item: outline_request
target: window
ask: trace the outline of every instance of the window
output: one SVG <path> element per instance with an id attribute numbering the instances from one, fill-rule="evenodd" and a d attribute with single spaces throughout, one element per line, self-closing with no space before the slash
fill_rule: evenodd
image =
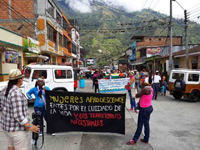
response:
<path id="1" fill-rule="evenodd" d="M 76 51 L 76 47 L 72 42 L 72 53 L 74 54 L 78 53 Z"/>
<path id="2" fill-rule="evenodd" d="M 56 57 L 52 57 L 52 65 L 56 65 Z"/>
<path id="3" fill-rule="evenodd" d="M 66 20 L 64 18 L 63 21 L 63 28 L 67 31 L 70 29 L 68 24 Z"/>
<path id="4" fill-rule="evenodd" d="M 61 17 L 59 13 L 57 11 L 56 15 L 56 19 L 59 24 L 61 24 Z"/>
<path id="5" fill-rule="evenodd" d="M 52 41 L 53 41 L 53 27 L 48 24 L 47 25 L 47 38 Z"/>
<path id="6" fill-rule="evenodd" d="M 50 15 L 54 17 L 54 8 L 52 4 L 48 1 L 47 8 L 47 10 Z"/>
<path id="7" fill-rule="evenodd" d="M 46 79 L 47 77 L 47 70 L 34 70 L 33 74 L 32 79 L 36 79 L 41 78 Z"/>
<path id="8" fill-rule="evenodd" d="M 64 47 L 67 48 L 68 48 L 67 43 L 68 45 L 68 40 L 66 36 L 64 36 L 64 40 L 63 44 L 64 42 Z"/>
<path id="9" fill-rule="evenodd" d="M 146 56 L 146 48 L 145 50 L 141 50 L 140 53 L 140 57 L 142 57 Z"/>
<path id="10" fill-rule="evenodd" d="M 65 63 L 66 61 L 67 60 L 62 58 L 62 63 Z"/>
<path id="11" fill-rule="evenodd" d="M 62 41 L 62 36 L 59 32 L 59 46 L 63 46 Z"/>
<path id="12" fill-rule="evenodd" d="M 57 32 L 52 26 L 47 23 L 47 38 L 52 41 L 56 43 L 57 39 Z"/>
<path id="13" fill-rule="evenodd" d="M 72 74 L 71 70 L 55 70 L 54 74 L 55 72 L 55 78 L 58 79 L 71 79 L 72 78 Z"/>
<path id="14" fill-rule="evenodd" d="M 189 74 L 188 77 L 188 81 L 197 82 L 199 81 L 199 74 Z"/>
<path id="15" fill-rule="evenodd" d="M 31 68 L 26 68 L 24 74 L 26 79 L 29 79 L 30 77 L 31 72 Z"/>
<path id="16" fill-rule="evenodd" d="M 184 74 L 182 73 L 173 73 L 172 75 L 172 79 L 180 79 L 184 80 Z"/>

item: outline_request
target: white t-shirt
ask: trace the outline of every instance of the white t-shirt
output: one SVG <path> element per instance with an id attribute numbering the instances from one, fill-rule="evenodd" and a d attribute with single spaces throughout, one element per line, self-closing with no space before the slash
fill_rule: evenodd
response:
<path id="1" fill-rule="evenodd" d="M 159 83 L 159 82 L 161 79 L 162 78 L 158 75 L 156 75 L 155 74 L 153 83 Z"/>

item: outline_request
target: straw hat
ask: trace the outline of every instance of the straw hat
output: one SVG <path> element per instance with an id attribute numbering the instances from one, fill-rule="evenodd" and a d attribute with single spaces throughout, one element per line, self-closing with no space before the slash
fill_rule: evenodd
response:
<path id="1" fill-rule="evenodd" d="M 10 69 L 9 76 L 8 80 L 12 80 L 19 79 L 25 76 L 23 75 L 22 75 L 21 71 L 18 69 L 12 69 L 11 71 Z"/>

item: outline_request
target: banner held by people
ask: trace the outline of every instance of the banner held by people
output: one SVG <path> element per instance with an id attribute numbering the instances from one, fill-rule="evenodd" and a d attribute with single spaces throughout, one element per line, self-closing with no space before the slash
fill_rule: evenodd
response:
<path id="1" fill-rule="evenodd" d="M 126 94 L 106 94 L 84 93 L 64 92 L 46 91 L 46 97 L 47 103 L 46 101 L 47 111 L 47 133 L 70 132 L 70 131 L 91 132 L 107 132 L 114 133 L 125 134 L 125 106 Z"/>
<path id="2" fill-rule="evenodd" d="M 102 93 L 107 92 L 122 91 L 126 91 L 125 86 L 125 84 L 126 86 L 129 80 L 129 78 L 122 78 L 120 79 L 112 79 L 106 80 L 104 79 L 98 80 L 99 86 L 99 92 Z"/>

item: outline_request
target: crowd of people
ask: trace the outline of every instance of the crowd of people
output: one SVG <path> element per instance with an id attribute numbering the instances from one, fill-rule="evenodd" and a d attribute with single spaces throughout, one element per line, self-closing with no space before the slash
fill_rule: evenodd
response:
<path id="1" fill-rule="evenodd" d="M 140 73 L 136 70 L 126 72 L 118 70 L 119 71 L 114 71 L 96 70 L 92 76 L 92 80 L 93 82 L 92 86 L 95 90 L 96 94 L 98 90 L 98 79 L 106 78 L 111 79 L 113 74 L 119 74 L 119 78 L 129 77 L 129 81 L 125 87 L 127 90 L 129 95 L 131 107 L 129 110 L 138 113 L 139 108 L 138 123 L 137 130 L 132 140 L 126 143 L 129 145 L 135 145 L 142 131 L 143 124 L 145 128 L 145 138 L 140 140 L 145 143 L 148 143 L 149 137 L 149 124 L 150 116 L 153 111 L 153 108 L 151 104 L 152 99 L 157 99 L 158 92 L 160 91 L 162 95 L 166 95 L 166 84 L 167 86 L 166 78 L 164 74 L 160 75 L 158 70 L 154 74 L 151 72 L 146 73 L 145 71 L 140 72 Z M 32 132 L 43 134 L 43 119 L 40 123 L 40 126 L 36 126 L 31 124 L 29 118 L 28 107 L 26 98 L 20 89 L 21 85 L 23 84 L 23 80 L 24 76 L 19 69 L 14 69 L 10 70 L 8 86 L 7 86 L 0 92 L 0 96 L 2 99 L 1 103 L 2 107 L 2 113 L 1 122 L 3 130 L 8 140 L 8 146 L 9 150 L 27 150 L 28 145 L 27 136 L 27 131 L 29 130 Z M 43 78 L 38 78 L 35 86 L 26 93 L 29 100 L 34 100 L 34 108 L 35 112 L 41 112 L 42 116 L 46 120 L 45 108 L 46 102 L 45 95 L 45 91 L 51 89 L 45 85 Z M 139 102 L 140 103 L 136 104 L 135 98 L 140 98 Z M 80 71 L 80 78 L 84 78 Z M 32 94 L 36 97 L 33 99 Z"/>

